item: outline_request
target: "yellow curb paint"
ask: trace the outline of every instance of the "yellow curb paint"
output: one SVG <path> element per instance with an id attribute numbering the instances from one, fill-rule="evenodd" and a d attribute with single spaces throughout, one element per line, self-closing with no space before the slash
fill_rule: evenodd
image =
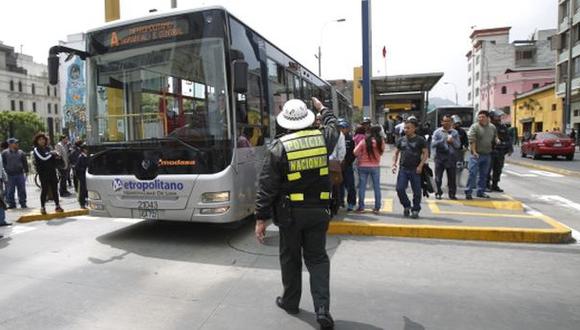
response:
<path id="1" fill-rule="evenodd" d="M 45 215 L 39 214 L 29 214 L 21 216 L 17 221 L 19 223 L 26 223 L 35 221 L 39 221 L 50 220 L 69 217 L 76 216 L 87 215 L 89 214 L 89 210 L 78 209 L 80 210 L 67 211 L 60 213 L 49 213 Z"/>
<path id="2" fill-rule="evenodd" d="M 362 222 L 343 221 L 341 222 L 331 222 L 329 228 L 329 234 L 340 235 L 386 236 L 424 238 L 494 241 L 507 242 L 536 243 L 564 243 L 571 240 L 571 231 L 560 229 L 532 229 L 489 227 L 438 226 L 418 225 L 399 225 L 381 224 Z"/>
<path id="3" fill-rule="evenodd" d="M 524 210 L 522 202 L 513 200 L 506 201 L 492 200 L 438 200 L 434 203 L 454 205 L 460 205 L 472 207 L 486 208 L 491 209 L 503 210 L 522 211 Z"/>
<path id="4" fill-rule="evenodd" d="M 549 166 L 533 164 L 527 162 L 523 162 L 512 160 L 507 160 L 506 158 L 506 163 L 507 163 L 524 167 L 551 172 L 564 175 L 571 176 L 580 177 L 580 172 L 576 171 L 568 170 Z"/>

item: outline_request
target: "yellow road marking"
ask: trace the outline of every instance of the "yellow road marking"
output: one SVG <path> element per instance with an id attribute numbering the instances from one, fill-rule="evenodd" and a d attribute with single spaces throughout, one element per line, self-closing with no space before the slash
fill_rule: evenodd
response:
<path id="1" fill-rule="evenodd" d="M 491 209 L 506 210 L 523 211 L 523 206 L 522 202 L 513 200 L 506 201 L 490 200 L 436 200 L 435 203 L 447 204 L 452 205 L 460 205 L 472 207 L 487 208 Z"/>

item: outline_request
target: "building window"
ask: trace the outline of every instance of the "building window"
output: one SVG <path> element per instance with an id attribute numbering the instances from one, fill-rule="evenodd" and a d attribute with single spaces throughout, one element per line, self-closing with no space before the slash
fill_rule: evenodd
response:
<path id="1" fill-rule="evenodd" d="M 37 102 L 33 102 L 32 104 L 32 108 L 33 112 L 37 112 L 36 103 Z"/>
<path id="2" fill-rule="evenodd" d="M 507 88 L 506 86 L 502 86 L 501 89 L 501 94 L 505 94 L 503 95 L 507 94 Z"/>
<path id="3" fill-rule="evenodd" d="M 24 103 L 23 101 L 19 101 L 19 109 L 20 111 L 24 111 Z"/>
<path id="4" fill-rule="evenodd" d="M 567 68 L 568 62 L 561 63 L 563 64 L 558 65 L 558 73 L 559 81 L 561 82 L 567 80 Z"/>
<path id="5" fill-rule="evenodd" d="M 34 96 L 35 92 L 35 86 L 34 82 L 31 86 L 31 92 Z"/>
<path id="6" fill-rule="evenodd" d="M 532 60 L 534 57 L 534 51 L 532 50 L 522 50 L 520 51 L 516 51 L 516 59 L 517 61 L 522 60 Z"/>
<path id="7" fill-rule="evenodd" d="M 475 91 L 475 95 L 476 97 L 479 96 L 479 88 L 476 88 Z"/>
<path id="8" fill-rule="evenodd" d="M 23 91 L 22 81 L 21 83 L 19 80 L 18 85 L 18 91 L 21 92 Z"/>
<path id="9" fill-rule="evenodd" d="M 561 40 L 560 47 L 561 45 L 560 52 L 561 53 L 563 53 L 568 47 L 568 41 L 569 31 L 565 31 L 567 32 L 560 34 Z"/>
<path id="10" fill-rule="evenodd" d="M 50 96 L 50 86 L 47 86 L 47 95 Z"/>
<path id="11" fill-rule="evenodd" d="M 575 117 L 580 116 L 580 110 L 574 110 L 574 115 Z"/>
<path id="12" fill-rule="evenodd" d="M 467 98 L 469 102 L 471 99 L 471 92 L 469 92 Z"/>
<path id="13" fill-rule="evenodd" d="M 569 0 L 565 1 L 561 4 L 560 4 L 558 9 L 559 22 L 563 24 L 563 20 L 568 17 L 569 11 Z"/>
<path id="14" fill-rule="evenodd" d="M 14 91 L 14 81 L 11 80 L 10 83 L 10 91 Z"/>
<path id="15" fill-rule="evenodd" d="M 573 38 L 574 44 L 577 44 L 580 40 L 580 24 L 575 24 L 573 28 Z"/>
<path id="16" fill-rule="evenodd" d="M 49 103 L 48 102 L 47 107 L 48 113 L 51 114 L 52 112 L 51 104 Z"/>
<path id="17" fill-rule="evenodd" d="M 14 111 L 16 110 L 15 100 L 11 100 L 11 110 Z"/>
<path id="18" fill-rule="evenodd" d="M 479 81 L 479 77 L 480 75 L 478 71 L 476 74 L 476 76 L 475 80 L 478 81 Z"/>
<path id="19" fill-rule="evenodd" d="M 469 78 L 468 81 L 468 86 L 471 86 L 471 78 Z"/>
<path id="20" fill-rule="evenodd" d="M 478 112 L 479 110 L 479 104 L 476 104 L 475 107 L 475 111 Z"/>
<path id="21" fill-rule="evenodd" d="M 54 107 L 54 113 L 57 114 L 58 114 L 58 104 L 55 104 Z"/>
<path id="22" fill-rule="evenodd" d="M 573 65 L 572 69 L 573 73 L 573 77 L 579 77 L 580 75 L 580 56 L 573 58 L 572 66 Z"/>
<path id="23" fill-rule="evenodd" d="M 471 72 L 471 61 L 468 61 L 468 72 Z"/>
<path id="24" fill-rule="evenodd" d="M 539 83 L 534 83 L 533 85 L 533 89 L 539 88 L 540 83 L 539 85 Z"/>
<path id="25" fill-rule="evenodd" d="M 480 55 L 476 56 L 476 65 L 478 65 L 480 61 L 480 56 L 478 56 Z"/>
<path id="26" fill-rule="evenodd" d="M 53 87 L 53 91 L 55 98 L 57 95 L 57 88 L 55 87 Z"/>
<path id="27" fill-rule="evenodd" d="M 551 106 L 552 111 L 556 111 L 556 104 L 552 104 L 552 108 Z"/>

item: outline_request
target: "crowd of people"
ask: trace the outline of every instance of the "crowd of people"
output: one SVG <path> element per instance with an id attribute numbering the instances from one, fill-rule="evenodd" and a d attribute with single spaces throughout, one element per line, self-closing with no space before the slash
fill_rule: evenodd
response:
<path id="1" fill-rule="evenodd" d="M 85 172 L 88 166 L 88 150 L 82 140 L 71 143 L 66 135 L 61 136 L 58 143 L 53 148 L 47 135 L 41 132 L 34 136 L 33 143 L 34 147 L 30 155 L 31 162 L 38 176 L 41 190 L 40 197 L 41 206 L 40 213 L 46 214 L 46 203 L 50 200 L 54 201 L 56 213 L 64 211 L 60 204 L 60 197 L 69 197 L 73 195 L 68 189 L 73 186 L 77 194 L 80 207 L 84 209 L 87 205 L 87 194 Z M 24 209 L 28 208 L 26 182 L 31 169 L 29 165 L 29 157 L 19 146 L 19 140 L 12 136 L 2 143 L 0 167 L 0 226 L 12 225 L 5 221 L 5 210 L 20 207 Z"/>
<path id="2" fill-rule="evenodd" d="M 404 217 L 418 218 L 421 208 L 421 198 L 428 195 L 425 190 L 434 193 L 436 199 L 442 199 L 444 194 L 443 177 L 446 173 L 448 199 L 457 200 L 457 188 L 461 183 L 462 171 L 466 168 L 469 172 L 464 192 L 466 199 L 481 198 L 490 198 L 489 192 L 503 192 L 499 185 L 506 155 L 513 154 L 513 142 L 509 128 L 500 121 L 504 113 L 498 110 L 477 112 L 477 121 L 466 130 L 462 126 L 461 118 L 457 115 L 441 117 L 440 126 L 433 131 L 428 123 L 422 125 L 416 117 L 410 116 L 404 120 L 399 116 L 383 126 L 372 124 L 370 119 L 366 118 L 352 130 L 348 120 L 338 118 L 337 123 L 343 137 L 334 148 L 333 156 L 337 154 L 336 149 L 345 149 L 337 155 L 343 168 L 339 180 L 333 180 L 331 170 L 331 181 L 333 185 L 333 198 L 331 210 L 335 214 L 341 206 L 347 211 L 364 212 L 367 183 L 371 182 L 374 193 L 373 213 L 379 214 L 381 207 L 381 180 L 380 161 L 389 143 L 395 148 L 391 172 L 396 175 L 396 192 L 403 209 Z M 428 159 L 433 159 L 434 171 L 429 169 Z M 410 185 L 412 198 L 407 195 L 407 189 Z M 431 177 L 435 183 L 430 185 Z"/>

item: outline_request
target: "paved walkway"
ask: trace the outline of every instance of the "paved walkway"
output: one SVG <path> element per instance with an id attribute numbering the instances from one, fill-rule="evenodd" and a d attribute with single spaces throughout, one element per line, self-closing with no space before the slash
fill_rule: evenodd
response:
<path id="1" fill-rule="evenodd" d="M 23 216 L 32 213 L 40 213 L 40 189 L 34 184 L 32 174 L 28 178 L 26 187 L 27 195 L 27 209 L 21 209 L 21 208 L 6 210 L 6 220 L 13 223 Z M 66 212 L 74 209 L 79 209 L 79 204 L 75 193 L 74 192 L 74 188 L 69 188 L 69 190 L 72 194 L 70 197 L 60 198 L 60 202 L 61 206 Z M 54 209 L 54 202 L 50 201 L 46 203 L 47 212 L 52 212 Z"/>
<path id="2" fill-rule="evenodd" d="M 383 157 L 381 172 L 382 208 L 377 216 L 370 211 L 374 204 L 372 189 L 367 190 L 365 202 L 367 209 L 363 214 L 341 210 L 331 225 L 330 232 L 336 234 L 374 235 L 477 240 L 547 243 L 567 242 L 571 240 L 571 230 L 548 216 L 528 208 L 521 202 L 506 194 L 491 193 L 492 199 L 475 199 L 471 201 L 464 200 L 463 187 L 458 188 L 458 201 L 446 200 L 436 200 L 433 195 L 422 200 L 422 208 L 419 219 L 407 218 L 403 216 L 403 209 L 396 195 L 395 186 L 396 178 L 391 169 L 393 151 L 389 150 Z M 412 195 L 409 187 L 408 194 Z"/>

